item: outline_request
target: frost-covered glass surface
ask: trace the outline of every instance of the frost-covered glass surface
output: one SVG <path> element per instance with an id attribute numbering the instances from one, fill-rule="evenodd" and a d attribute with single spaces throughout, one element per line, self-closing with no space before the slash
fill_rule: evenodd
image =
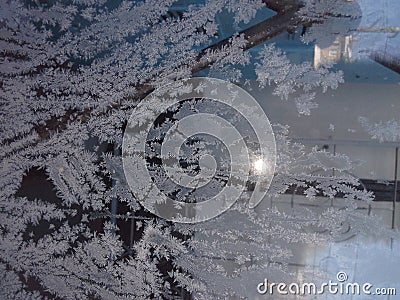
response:
<path id="1" fill-rule="evenodd" d="M 257 291 L 258 284 L 268 278 L 272 283 L 309 282 L 320 283 L 346 273 L 346 282 L 370 282 L 374 287 L 395 288 L 399 292 L 400 163 L 400 45 L 399 2 L 395 0 L 279 0 L 218 0 L 196 1 L 148 0 L 144 1 L 88 0 L 60 1 L 0 0 L 0 117 L 0 173 L 0 299 L 263 299 L 268 296 Z M 181 101 L 155 117 L 163 99 L 158 99 L 136 119 L 140 131 L 143 120 L 152 121 L 145 145 L 147 178 L 135 168 L 128 179 L 122 165 L 122 142 L 130 116 L 154 90 L 182 79 L 202 76 L 214 77 L 239 86 L 252 95 L 271 122 L 276 146 L 276 163 L 271 184 L 259 205 L 252 207 L 249 203 L 259 180 L 265 178 L 269 163 L 264 158 L 260 141 L 254 138 L 254 127 L 233 108 L 211 104 L 214 99 L 195 97 Z M 224 213 L 204 222 L 186 224 L 167 220 L 148 211 L 128 186 L 129 179 L 144 189 L 150 180 L 167 196 L 182 202 L 199 203 L 212 197 L 229 184 L 245 187 L 238 200 Z M 217 138 L 203 133 L 184 138 L 170 166 L 158 156 L 169 130 L 187 116 L 205 113 L 223 118 L 219 123 L 201 121 L 216 132 L 228 123 L 237 129 L 248 152 L 248 161 L 235 154 Z M 342 295 L 325 293 L 316 299 L 365 299 L 373 295 Z M 199 185 L 189 187 L 169 176 L 173 173 L 198 180 Z M 248 178 L 235 181 L 232 165 L 243 167 Z M 274 299 L 297 299 L 305 296 L 273 294 Z M 184 85 L 168 92 L 173 96 L 186 93 Z M 385 299 L 396 299 L 396 295 L 387 295 Z"/>

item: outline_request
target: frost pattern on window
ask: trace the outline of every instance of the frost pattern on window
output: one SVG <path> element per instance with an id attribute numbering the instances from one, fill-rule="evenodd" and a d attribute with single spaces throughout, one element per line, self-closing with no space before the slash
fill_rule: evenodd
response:
<path id="1" fill-rule="evenodd" d="M 385 122 L 381 121 L 377 123 L 372 124 L 367 117 L 359 117 L 358 119 L 363 128 L 370 134 L 372 139 L 377 139 L 381 142 L 396 142 L 400 141 L 400 123 L 396 120 L 393 119 Z"/>
<path id="2" fill-rule="evenodd" d="M 206 51 L 200 58 L 196 47 L 206 47 L 211 43 L 218 29 L 216 17 L 223 9 L 232 12 L 236 22 L 248 22 L 261 6 L 261 1 L 216 0 L 190 6 L 180 18 L 164 18 L 173 0 L 121 1 L 1 1 L 0 15 L 1 107 L 0 236 L 1 299 L 20 299 L 130 299 L 173 298 L 183 290 L 191 292 L 200 299 L 223 298 L 230 294 L 241 295 L 246 291 L 240 284 L 240 276 L 257 277 L 266 267 L 286 271 L 285 267 L 291 255 L 289 248 L 274 241 L 317 243 L 333 238 L 343 222 L 350 222 L 357 232 L 380 232 L 376 224 L 356 211 L 359 200 L 370 201 L 373 195 L 359 188 L 359 182 L 345 172 L 353 165 L 345 156 L 333 156 L 315 149 L 308 153 L 302 145 L 289 141 L 286 127 L 277 127 L 277 139 L 279 146 L 278 170 L 270 191 L 270 197 L 278 197 L 293 186 L 302 186 L 309 200 L 319 194 L 333 198 L 339 194 L 349 201 L 344 210 L 326 209 L 321 216 L 302 211 L 295 215 L 285 214 L 274 208 L 260 214 L 239 203 L 228 213 L 207 223 L 192 225 L 173 224 L 146 214 L 127 187 L 119 154 L 125 125 L 133 107 L 154 88 L 181 78 L 190 77 L 194 66 L 207 61 L 213 61 L 212 71 L 234 80 L 241 78 L 235 65 L 248 64 L 248 56 L 243 49 L 247 39 L 242 35 L 235 35 L 227 45 L 218 50 Z M 282 52 L 273 46 L 265 46 L 256 69 L 261 86 L 271 82 L 276 83 L 275 94 L 287 98 L 299 90 L 295 103 L 300 113 L 307 114 L 315 107 L 313 90 L 319 86 L 323 91 L 337 86 L 343 80 L 340 72 L 330 72 L 325 66 L 315 70 L 307 63 L 296 65 L 287 60 Z M 45 173 L 56 193 L 47 201 L 20 195 L 24 180 L 34 170 Z M 137 233 L 131 247 L 127 247 L 123 237 L 126 224 L 134 225 Z M 127 207 L 128 211 L 112 215 L 109 209 L 114 200 Z M 220 259 L 233 260 L 238 267 L 228 276 Z M 334 168 L 341 171 L 334 176 L 311 173 L 313 167 L 325 170 Z M 324 228 L 329 235 L 315 234 L 312 227 Z"/>
<path id="3" fill-rule="evenodd" d="M 259 82 L 260 87 L 273 84 L 274 90 L 273 94 L 278 96 L 286 100 L 293 95 L 295 100 L 296 106 L 300 114 L 309 115 L 311 110 L 318 107 L 318 103 L 314 102 L 316 94 L 314 91 L 316 88 L 320 87 L 324 93 L 330 88 L 335 90 L 343 80 L 343 74 L 340 70 L 336 72 L 330 71 L 325 65 L 315 69 L 310 62 L 305 62 L 301 64 L 295 64 L 291 63 L 282 50 L 278 49 L 272 44 L 265 47 L 260 52 L 259 56 L 260 62 L 256 64 L 257 81 Z"/>

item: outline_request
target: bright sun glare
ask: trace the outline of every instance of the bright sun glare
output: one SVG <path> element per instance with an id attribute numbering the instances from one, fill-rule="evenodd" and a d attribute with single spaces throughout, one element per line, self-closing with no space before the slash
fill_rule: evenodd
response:
<path id="1" fill-rule="evenodd" d="M 261 159 L 257 159 L 253 164 L 254 169 L 257 173 L 261 173 L 264 169 L 264 161 Z"/>

